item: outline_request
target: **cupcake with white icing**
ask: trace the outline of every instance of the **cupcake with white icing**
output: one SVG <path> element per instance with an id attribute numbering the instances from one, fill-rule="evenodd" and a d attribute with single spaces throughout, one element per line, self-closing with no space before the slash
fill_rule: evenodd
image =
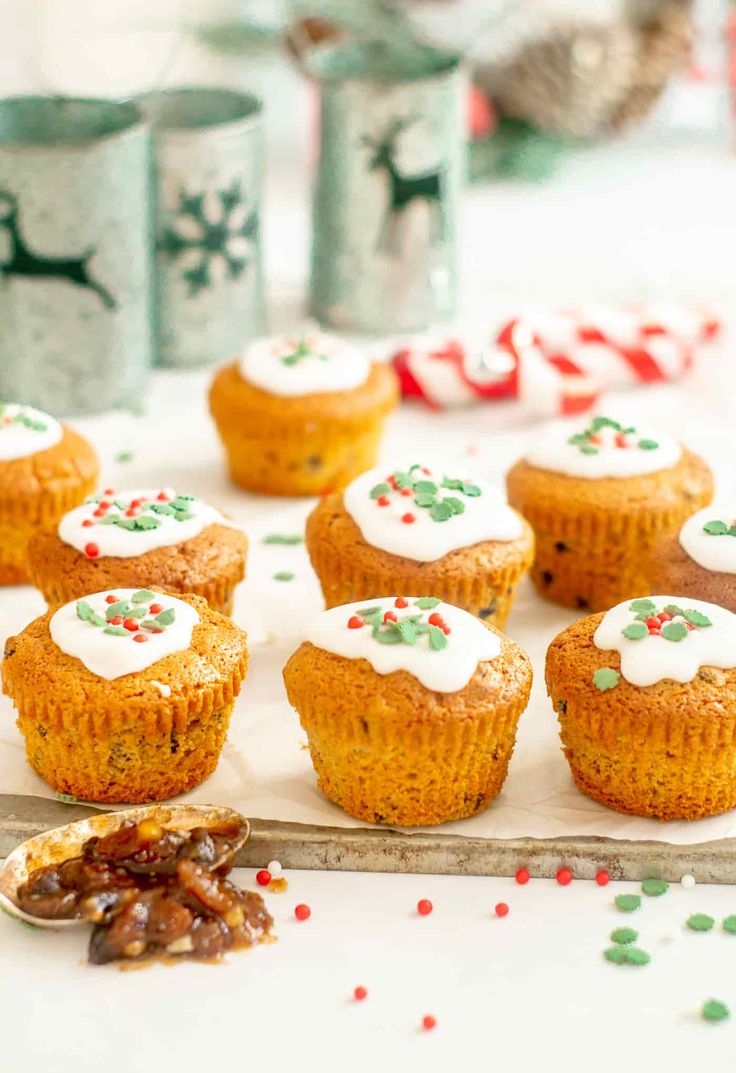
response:
<path id="1" fill-rule="evenodd" d="M 48 414 L 31 407 L 0 401 L 0 585 L 24 583 L 28 581 L 26 555 L 29 538 L 38 528 L 55 524 L 64 513 L 81 502 L 94 487 L 99 467 L 97 457 L 89 442 L 70 428 L 61 424 Z"/>
<path id="2" fill-rule="evenodd" d="M 315 330 L 300 333 L 261 339 L 252 344 L 241 358 L 217 372 L 210 391 L 210 409 L 225 448 L 232 480 L 245 489 L 266 494 L 295 496 L 321 494 L 343 486 L 374 463 L 384 420 L 398 402 L 397 376 L 387 364 L 372 363 L 366 352 L 334 336 Z"/>
<path id="3" fill-rule="evenodd" d="M 652 552 L 651 573 L 654 587 L 678 592 L 714 603 L 736 613 L 736 509 L 723 504 L 709 506 L 689 517 L 677 534 L 669 534 L 658 541 Z"/>
<path id="4" fill-rule="evenodd" d="M 430 592 L 502 628 L 507 618 L 519 581 L 533 560 L 534 539 L 530 526 L 510 507 L 497 489 L 471 476 L 462 462 L 442 464 L 421 460 L 405 466 L 375 468 L 355 479 L 343 492 L 324 497 L 309 516 L 306 529 L 306 545 L 328 607 L 372 597 L 375 593 L 395 589 L 415 597 Z"/>
<path id="5" fill-rule="evenodd" d="M 650 569 L 653 547 L 662 536 L 676 533 L 688 516 L 711 501 L 713 492 L 712 474 L 704 461 L 668 436 L 646 428 L 623 424 L 605 416 L 596 416 L 585 427 L 564 423 L 541 435 L 528 454 L 511 469 L 507 477 L 509 502 L 531 523 L 536 539 L 536 553 L 531 576 L 540 593 L 557 603 L 582 610 L 601 610 L 653 587 Z"/>
<path id="6" fill-rule="evenodd" d="M 174 593 L 191 593 L 205 597 L 213 610 L 231 614 L 235 587 L 244 577 L 248 543 L 246 534 L 201 498 L 169 488 L 122 490 L 107 488 L 64 515 L 54 527 L 38 531 L 29 542 L 28 557 L 30 579 L 51 606 L 57 606 L 89 592 L 112 586 L 140 587 L 154 584 Z"/>
<path id="7" fill-rule="evenodd" d="M 522 649 L 500 632 L 461 609 L 431 597 L 383 597 L 333 608 L 318 615 L 308 627 L 305 640 L 283 669 L 287 693 L 307 735 L 318 784 L 327 797 L 351 815 L 372 822 L 406 826 L 435 824 L 472 815 L 487 807 L 502 788 L 514 744 L 518 721 L 527 703 L 532 679 L 531 664 Z"/>
<path id="8" fill-rule="evenodd" d="M 695 819 L 725 812 L 736 806 L 736 615 L 721 607 L 685 596 L 654 596 L 624 601 L 608 611 L 580 620 L 558 635 L 548 649 L 546 665 L 547 690 L 558 715 L 563 748 L 577 786 L 587 795 L 618 811 L 661 819 Z"/>
<path id="9" fill-rule="evenodd" d="M 7 640 L 2 668 L 3 690 L 15 704 L 29 764 L 54 790 L 90 801 L 141 803 L 169 798 L 195 787 L 215 769 L 224 742 L 232 709 L 247 668 L 246 635 L 228 618 L 211 610 L 201 597 L 177 596 L 155 590 L 117 587 L 88 595 L 34 620 L 21 633 Z"/>

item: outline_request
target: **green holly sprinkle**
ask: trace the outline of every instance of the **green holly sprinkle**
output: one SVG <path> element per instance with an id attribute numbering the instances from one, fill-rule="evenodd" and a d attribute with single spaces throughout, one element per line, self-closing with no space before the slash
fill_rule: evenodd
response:
<path id="1" fill-rule="evenodd" d="M 444 476 L 441 485 L 427 475 L 419 464 L 413 464 L 408 471 L 394 471 L 386 481 L 375 484 L 369 493 L 372 500 L 383 500 L 378 506 L 386 506 L 384 498 L 392 493 L 410 490 L 414 495 L 414 503 L 417 507 L 428 511 L 431 519 L 439 523 L 447 521 L 454 516 L 464 513 L 467 505 L 459 495 L 443 496 L 442 491 L 446 489 L 458 493 L 464 497 L 471 498 L 482 496 L 481 488 L 476 484 L 453 477 Z"/>
<path id="2" fill-rule="evenodd" d="M 273 533 L 265 536 L 262 542 L 266 545 L 279 545 L 294 546 L 303 543 L 303 536 L 300 534 L 283 534 Z"/>
<path id="3" fill-rule="evenodd" d="M 128 610 L 128 605 L 127 601 L 119 601 L 107 606 L 105 616 L 108 621 L 120 615 L 125 616 Z"/>
<path id="4" fill-rule="evenodd" d="M 425 598 L 420 598 L 414 601 L 414 606 L 422 610 L 433 609 L 441 603 L 440 599 L 432 597 L 423 597 Z"/>
<path id="5" fill-rule="evenodd" d="M 430 647 L 434 650 L 440 651 L 446 648 L 448 644 L 447 638 L 442 629 L 433 625 L 429 629 L 429 637 Z"/>
<path id="6" fill-rule="evenodd" d="M 691 930 L 697 932 L 709 932 L 714 926 L 715 922 L 714 918 L 706 914 L 694 914 L 686 919 L 686 926 Z"/>
<path id="7" fill-rule="evenodd" d="M 711 621 L 707 616 L 696 610 L 687 610 L 683 612 L 683 617 L 692 624 L 698 627 L 708 627 L 712 625 Z"/>
<path id="8" fill-rule="evenodd" d="M 155 622 L 160 626 L 167 626 L 172 624 L 175 620 L 175 608 L 170 608 L 158 613 L 155 617 Z"/>
<path id="9" fill-rule="evenodd" d="M 122 637 L 129 636 L 129 631 L 124 628 L 125 627 L 108 625 L 104 628 L 103 633 Z"/>
<path id="10" fill-rule="evenodd" d="M 650 878 L 644 880 L 641 884 L 641 889 L 644 894 L 650 897 L 658 897 L 669 891 L 669 884 L 664 880 L 656 878 Z"/>
<path id="11" fill-rule="evenodd" d="M 372 499 L 376 499 L 391 492 L 390 484 L 383 482 L 377 484 L 371 489 L 369 494 Z"/>
<path id="12" fill-rule="evenodd" d="M 78 600 L 76 606 L 76 617 L 82 621 L 89 621 L 94 614 L 92 607 L 84 600 Z"/>
<path id="13" fill-rule="evenodd" d="M 723 919 L 722 926 L 724 931 L 730 934 L 736 934 L 736 915 L 730 915 Z"/>
<path id="14" fill-rule="evenodd" d="M 609 948 L 604 951 L 604 956 L 609 962 L 620 965 L 627 964 L 639 967 L 648 964 L 651 959 L 649 954 L 645 951 L 639 948 L 631 946 L 623 946 L 620 945 Z"/>
<path id="15" fill-rule="evenodd" d="M 116 454 L 114 459 L 116 463 L 125 464 L 130 463 L 134 457 L 133 452 L 129 451 L 121 451 Z"/>
<path id="16" fill-rule="evenodd" d="M 600 668 L 594 673 L 592 681 L 595 686 L 602 692 L 615 687 L 619 683 L 620 677 L 620 672 L 612 668 Z"/>
<path id="17" fill-rule="evenodd" d="M 680 622 L 667 622 L 662 628 L 662 636 L 667 640 L 673 642 L 678 642 L 684 639 L 688 634 L 687 626 Z"/>
<path id="18" fill-rule="evenodd" d="M 431 506 L 430 511 L 430 515 L 433 520 L 437 522 L 445 521 L 452 517 L 454 512 L 451 506 L 444 501 L 435 501 Z"/>
<path id="19" fill-rule="evenodd" d="M 607 961 L 616 964 L 625 964 L 628 959 L 628 953 L 624 946 L 615 946 L 609 948 L 604 951 L 604 956 Z"/>
<path id="20" fill-rule="evenodd" d="M 295 576 L 294 572 L 286 571 L 279 571 L 273 575 L 273 579 L 280 582 L 288 582 L 293 580 Z"/>
<path id="21" fill-rule="evenodd" d="M 632 622 L 622 629 L 622 634 L 627 638 L 633 640 L 638 640 L 648 636 L 648 630 L 646 626 L 643 622 Z"/>
<path id="22" fill-rule="evenodd" d="M 726 535 L 729 531 L 729 526 L 721 520 L 714 519 L 707 522 L 703 525 L 703 531 L 710 535 Z"/>
<path id="23" fill-rule="evenodd" d="M 701 1017 L 705 1020 L 711 1022 L 720 1022 L 729 1018 L 730 1014 L 729 1008 L 721 1000 L 711 999 L 704 1003 L 701 1009 Z"/>
<path id="24" fill-rule="evenodd" d="M 131 597 L 131 602 L 134 604 L 148 603 L 154 599 L 154 593 L 151 591 L 146 589 L 142 589 L 135 592 Z"/>
<path id="25" fill-rule="evenodd" d="M 634 943 L 638 938 L 638 932 L 631 928 L 624 927 L 615 929 L 610 935 L 611 941 L 616 944 L 625 946 Z"/>
<path id="26" fill-rule="evenodd" d="M 641 905 L 641 897 L 637 894 L 620 894 L 615 897 L 614 902 L 616 908 L 623 912 L 632 912 L 639 909 Z"/>
<path id="27" fill-rule="evenodd" d="M 649 451 L 650 450 L 654 450 L 659 448 L 659 444 L 655 441 L 650 439 L 643 439 L 639 440 L 637 445 L 640 449 Z"/>
<path id="28" fill-rule="evenodd" d="M 651 599 L 636 599 L 629 606 L 629 610 L 644 614 L 648 616 L 656 611 L 656 605 Z"/>

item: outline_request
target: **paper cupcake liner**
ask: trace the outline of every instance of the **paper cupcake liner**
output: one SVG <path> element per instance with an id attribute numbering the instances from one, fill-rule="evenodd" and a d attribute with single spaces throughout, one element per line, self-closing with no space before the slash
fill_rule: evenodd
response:
<path id="1" fill-rule="evenodd" d="M 439 724 L 428 721 L 402 727 L 378 718 L 366 718 L 362 712 L 336 713 L 308 697 L 300 697 L 295 704 L 308 739 L 311 756 L 322 792 L 353 817 L 373 822 L 406 826 L 429 825 L 472 815 L 486 808 L 501 790 L 515 742 L 516 729 L 526 698 L 507 706 L 474 713 L 472 718 L 448 719 Z"/>
<path id="2" fill-rule="evenodd" d="M 459 607 L 499 628 L 503 628 L 512 606 L 518 584 L 526 569 L 526 564 L 517 564 L 489 573 L 469 573 L 465 576 L 454 578 L 439 573 L 434 577 L 428 572 L 423 572 L 421 579 L 389 569 L 368 572 L 358 569 L 335 553 L 334 549 L 317 540 L 310 540 L 307 534 L 307 545 L 312 565 L 319 579 L 327 608 L 393 593 L 411 597 L 432 596 Z"/>

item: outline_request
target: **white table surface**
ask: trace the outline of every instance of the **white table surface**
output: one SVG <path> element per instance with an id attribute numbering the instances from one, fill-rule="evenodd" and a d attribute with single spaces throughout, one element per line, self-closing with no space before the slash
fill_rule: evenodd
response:
<path id="1" fill-rule="evenodd" d="M 79 934 L 38 935 L 0 917 L 0 1009 L 3 1015 L 1 1073 L 53 1073 L 174 1069 L 189 1073 L 226 1061 L 228 1069 L 447 1069 L 455 1065 L 576 1071 L 666 1066 L 684 1072 L 695 1064 L 727 1069 L 736 1028 L 735 938 L 719 932 L 699 936 L 682 930 L 689 912 L 708 911 L 719 920 L 736 911 L 736 888 L 675 889 L 630 917 L 611 909 L 614 892 L 635 887 L 576 882 L 566 889 L 541 879 L 521 889 L 512 880 L 352 874 L 292 873 L 287 894 L 267 896 L 279 929 L 279 941 L 216 966 L 185 965 L 129 973 L 83 966 L 85 939 Z M 726 315 L 733 311 L 734 187 L 736 160 L 714 145 L 662 146 L 652 156 L 642 137 L 618 148 L 605 148 L 572 161 L 544 188 L 502 185 L 471 193 L 463 210 L 464 312 L 475 321 L 506 314 L 531 301 L 558 305 L 682 297 L 710 301 Z M 725 480 L 732 478 L 729 438 L 736 398 L 733 365 L 727 340 L 685 388 L 666 388 L 632 398 L 631 408 L 676 429 L 686 425 L 711 444 Z M 274 322 L 289 323 L 301 305 L 308 223 L 302 172 L 296 167 L 271 183 L 266 225 L 269 270 L 279 287 Z M 227 485 L 209 463 L 215 435 L 205 424 L 191 437 L 182 435 L 178 421 L 205 381 L 201 374 L 175 379 L 157 376 L 154 416 L 172 433 L 167 455 L 150 459 L 152 469 L 167 461 L 172 481 L 215 498 Z M 441 433 L 449 450 L 480 439 L 493 454 L 488 434 L 514 418 L 501 408 L 469 412 L 452 422 L 414 410 L 392 421 L 387 448 L 415 435 L 431 440 Z M 653 963 L 641 969 L 608 965 L 601 956 L 611 929 L 622 924 L 636 926 Z M 105 470 L 113 483 L 127 479 L 113 456 L 128 446 L 129 420 L 121 417 L 106 422 Z M 698 1020 L 697 1009 L 712 996 L 733 1006 L 735 1021 L 712 1026 Z M 242 516 L 253 518 L 274 507 L 270 502 L 244 496 Z M 419 897 L 430 897 L 437 908 L 431 917 L 419 920 L 412 910 Z M 303 925 L 293 921 L 293 906 L 302 900 L 312 905 L 313 917 Z M 349 1000 L 356 984 L 368 986 L 371 995 L 361 1006 Z M 493 919 L 491 907 L 501 899 L 512 907 L 507 919 Z M 417 1031 L 425 1012 L 439 1019 L 434 1033 Z"/>

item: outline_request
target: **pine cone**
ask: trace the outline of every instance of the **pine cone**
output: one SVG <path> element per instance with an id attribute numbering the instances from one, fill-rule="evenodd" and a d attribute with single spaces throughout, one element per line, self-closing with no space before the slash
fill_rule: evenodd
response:
<path id="1" fill-rule="evenodd" d="M 661 6 L 659 11 L 647 22 L 640 27 L 640 43 L 638 60 L 629 92 L 611 117 L 611 125 L 618 128 L 640 121 L 646 116 L 657 102 L 671 77 L 687 66 L 692 52 L 695 30 L 689 6 L 675 0 Z"/>

